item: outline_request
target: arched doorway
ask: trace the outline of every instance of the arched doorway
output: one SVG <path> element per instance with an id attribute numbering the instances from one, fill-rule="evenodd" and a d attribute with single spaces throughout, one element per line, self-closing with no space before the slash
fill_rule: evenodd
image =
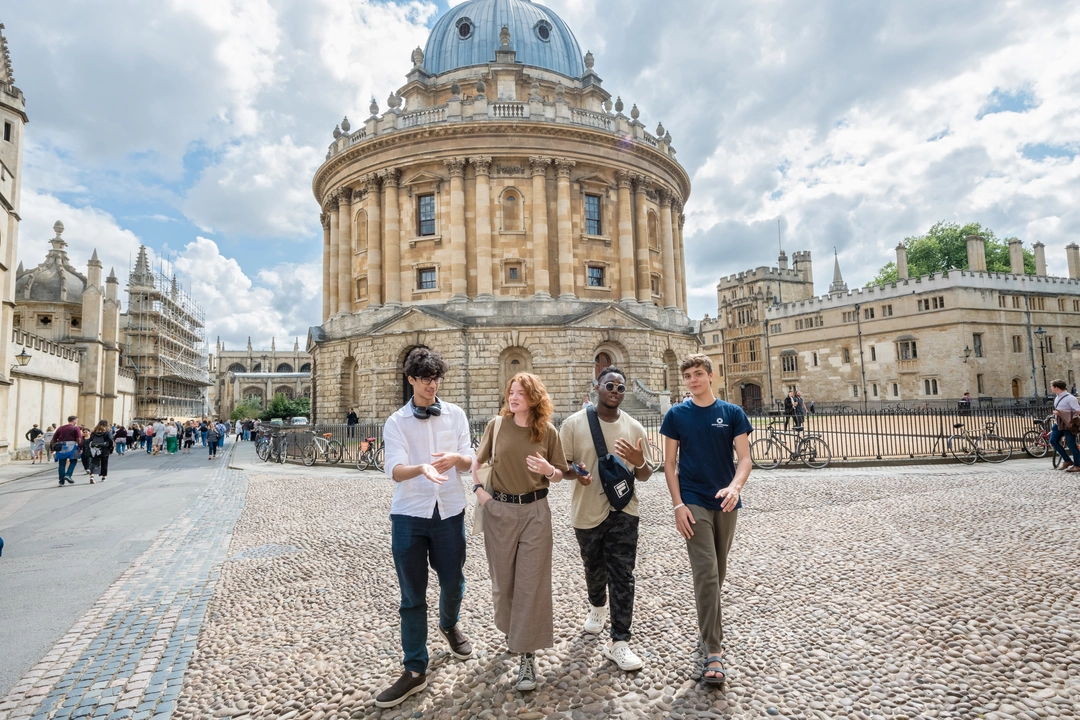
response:
<path id="1" fill-rule="evenodd" d="M 741 386 L 742 394 L 742 408 L 748 412 L 760 409 L 762 405 L 762 390 L 760 386 L 752 383 L 746 383 Z"/>
<path id="2" fill-rule="evenodd" d="M 525 347 L 513 346 L 503 350 L 499 359 L 499 381 L 500 407 L 504 401 L 506 388 L 512 378 L 517 374 L 523 372 L 532 372 L 532 355 Z"/>
<path id="3" fill-rule="evenodd" d="M 342 368 L 342 372 L 340 385 L 344 407 L 343 416 L 348 413 L 349 408 L 356 406 L 358 399 L 358 369 L 356 360 L 352 356 L 345 359 Z"/>
<path id="4" fill-rule="evenodd" d="M 600 373 L 604 368 L 614 365 L 613 360 L 610 354 L 605 351 L 600 351 L 594 358 L 594 380 L 599 378 Z"/>
<path id="5" fill-rule="evenodd" d="M 1021 381 L 1017 378 L 1013 378 L 1011 386 L 1012 397 L 1015 399 L 1019 399 L 1021 396 Z"/>
<path id="6" fill-rule="evenodd" d="M 678 389 L 679 380 L 678 361 L 676 354 L 673 350 L 669 349 L 663 353 L 662 360 L 664 364 L 663 375 L 663 390 L 670 392 Z"/>

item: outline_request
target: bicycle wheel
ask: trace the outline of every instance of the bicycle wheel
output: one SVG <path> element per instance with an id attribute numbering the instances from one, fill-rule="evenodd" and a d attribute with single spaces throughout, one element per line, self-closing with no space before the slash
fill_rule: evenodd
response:
<path id="1" fill-rule="evenodd" d="M 342 444 L 335 440 L 330 440 L 326 453 L 327 460 L 332 464 L 336 464 L 340 462 L 344 455 L 344 448 Z"/>
<path id="2" fill-rule="evenodd" d="M 755 466 L 762 469 L 775 469 L 785 457 L 785 450 L 780 443 L 768 438 L 761 438 L 750 445 L 750 452 L 752 461 Z"/>
<path id="3" fill-rule="evenodd" d="M 376 469 L 381 472 L 384 470 L 384 465 L 385 451 L 384 446 L 380 445 L 373 455 L 373 464 Z"/>
<path id="4" fill-rule="evenodd" d="M 1012 454 L 1012 449 L 1010 444 L 1002 437 L 995 435 L 986 435 L 979 439 L 977 443 L 977 448 L 978 456 L 985 461 L 993 463 L 1002 463 L 1008 460 Z"/>
<path id="5" fill-rule="evenodd" d="M 963 463 L 968 464 L 974 464 L 978 458 L 976 447 L 969 437 L 962 435 L 953 435 L 948 438 L 946 445 L 953 457 Z"/>
<path id="6" fill-rule="evenodd" d="M 819 469 L 826 467 L 831 460 L 831 452 L 827 444 L 822 438 L 816 437 L 805 437 L 801 442 L 799 448 L 799 454 L 803 462 L 808 466 L 812 468 Z"/>
<path id="7" fill-rule="evenodd" d="M 283 464 L 286 462 L 288 455 L 288 443 L 287 436 L 282 436 L 279 445 L 276 459 L 279 464 Z"/>
<path id="8" fill-rule="evenodd" d="M 356 467 L 358 471 L 365 471 L 369 466 L 371 459 L 371 455 L 370 451 L 357 451 Z"/>
<path id="9" fill-rule="evenodd" d="M 1037 458 L 1045 457 L 1050 448 L 1042 439 L 1042 432 L 1033 429 L 1028 431 L 1023 437 L 1022 441 L 1024 450 L 1030 457 Z"/>
<path id="10" fill-rule="evenodd" d="M 259 441 L 256 445 L 256 453 L 260 460 L 264 462 L 268 461 L 270 453 L 270 443 L 267 441 Z"/>
<path id="11" fill-rule="evenodd" d="M 313 443 L 304 448 L 303 453 L 303 464 L 310 467 L 314 465 L 318 458 L 318 447 Z"/>

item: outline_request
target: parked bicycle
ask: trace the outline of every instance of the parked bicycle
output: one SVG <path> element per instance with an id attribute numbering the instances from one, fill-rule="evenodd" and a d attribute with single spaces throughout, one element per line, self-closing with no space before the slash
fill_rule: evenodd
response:
<path id="1" fill-rule="evenodd" d="M 365 441 L 361 441 L 359 451 L 357 454 L 356 464 L 357 470 L 362 471 L 372 467 L 381 472 L 384 468 L 384 453 L 385 449 L 383 444 L 373 437 L 368 437 Z"/>
<path id="2" fill-rule="evenodd" d="M 776 425 L 783 424 L 783 420 L 774 420 L 768 424 L 768 437 L 757 440 L 750 445 L 751 458 L 755 466 L 764 469 L 774 469 L 783 461 L 792 462 L 801 461 L 809 467 L 817 469 L 826 467 L 831 462 L 831 451 L 823 438 L 818 435 L 805 433 L 802 426 L 796 426 L 792 432 L 776 429 Z"/>
<path id="3" fill-rule="evenodd" d="M 340 442 L 331 439 L 332 433 L 317 434 L 313 429 L 311 441 L 303 450 L 303 463 L 307 466 L 313 466 L 320 458 L 332 464 L 336 464 L 340 462 L 344 454 L 344 447 Z"/>
<path id="4" fill-rule="evenodd" d="M 285 434 L 278 432 L 264 432 L 256 439 L 256 454 L 263 462 L 271 462 L 282 463 L 286 462 L 288 441 Z"/>
<path id="5" fill-rule="evenodd" d="M 948 437 L 945 442 L 945 447 L 954 458 L 965 464 L 973 464 L 979 459 L 993 463 L 1002 463 L 1008 460 L 1012 454 L 1012 448 L 1009 442 L 995 433 L 996 422 L 991 421 L 985 424 L 982 432 L 977 436 L 972 435 L 963 423 L 954 424 L 953 429 L 960 431 Z"/>

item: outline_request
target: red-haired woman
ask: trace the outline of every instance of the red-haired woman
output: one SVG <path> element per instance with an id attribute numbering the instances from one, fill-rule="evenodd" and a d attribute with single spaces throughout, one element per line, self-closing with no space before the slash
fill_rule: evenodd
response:
<path id="1" fill-rule="evenodd" d="M 552 522 L 547 497 L 549 484 L 561 481 L 568 470 L 558 431 L 550 421 L 554 408 L 540 377 L 521 372 L 509 382 L 501 415 L 489 422 L 474 461 L 474 476 L 478 466 L 493 457 L 491 494 L 478 485 L 473 489 L 483 507 L 485 544 L 491 578 L 496 627 L 506 634 L 509 651 L 521 654 L 517 684 L 517 690 L 528 691 L 536 688 L 535 650 L 553 647 L 552 562 Z"/>

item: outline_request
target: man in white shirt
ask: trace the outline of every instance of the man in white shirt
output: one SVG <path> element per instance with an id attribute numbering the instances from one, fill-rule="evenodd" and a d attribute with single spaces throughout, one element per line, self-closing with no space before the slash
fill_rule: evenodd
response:
<path id="1" fill-rule="evenodd" d="M 428 564 L 438 575 L 440 587 L 439 629 L 455 658 L 466 659 L 472 655 L 472 646 L 457 624 L 464 591 L 465 538 L 464 515 L 467 503 L 459 472 L 470 469 L 472 461 L 469 421 L 458 406 L 440 400 L 436 392 L 449 366 L 438 353 L 426 348 L 415 348 L 406 358 L 404 370 L 414 393 L 412 400 L 388 419 L 384 425 L 385 471 L 396 483 L 391 507 L 392 551 L 401 591 L 400 609 L 404 672 L 392 686 L 376 697 L 376 707 L 391 708 L 427 687 L 427 606 Z"/>
<path id="2" fill-rule="evenodd" d="M 1064 380 L 1056 379 L 1051 383 L 1051 388 L 1056 397 L 1054 401 L 1054 413 L 1056 422 L 1050 438 L 1051 447 L 1063 458 L 1061 469 L 1073 473 L 1080 472 L 1080 452 L 1077 445 L 1076 437 L 1069 428 L 1073 422 L 1073 418 L 1080 414 L 1080 404 L 1074 396 L 1067 392 L 1067 386 Z M 1068 450 L 1060 444 L 1063 438 Z"/>

